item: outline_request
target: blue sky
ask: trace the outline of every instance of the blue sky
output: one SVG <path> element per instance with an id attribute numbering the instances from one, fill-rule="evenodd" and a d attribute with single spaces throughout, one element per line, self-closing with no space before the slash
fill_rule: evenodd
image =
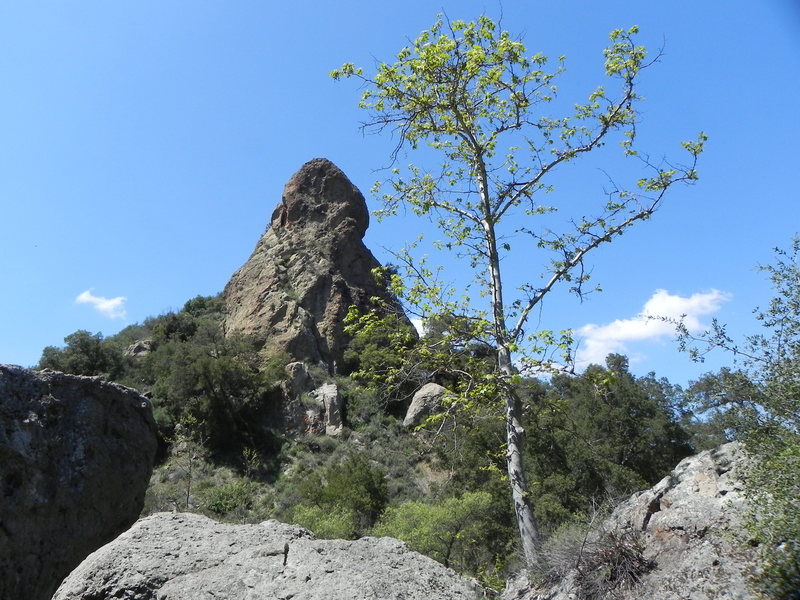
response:
<path id="1" fill-rule="evenodd" d="M 652 49 L 664 46 L 664 57 L 644 77 L 640 143 L 655 156 L 677 156 L 678 142 L 705 130 L 710 138 L 700 166 L 701 182 L 674 193 L 653 219 L 592 257 L 593 279 L 605 289 L 582 303 L 561 293 L 546 302 L 537 323 L 543 327 L 579 329 L 585 359 L 612 350 L 629 354 L 635 373 L 652 371 L 680 384 L 725 361 L 696 366 L 675 350 L 668 331 L 645 328 L 637 316 L 644 312 L 689 312 L 700 327 L 716 316 L 737 331 L 753 330 L 752 308 L 767 301 L 769 288 L 754 268 L 799 230 L 796 142 L 800 137 L 800 7 L 792 0 L 715 2 L 545 1 L 407 1 L 403 3 L 299 1 L 295 2 L 172 0 L 49 2 L 32 0 L 0 4 L 0 220 L 0 363 L 34 365 L 45 345 L 56 345 L 77 328 L 110 335 L 125 326 L 181 306 L 190 297 L 217 293 L 253 250 L 288 179 L 305 161 L 320 155 L 335 161 L 366 194 L 393 147 L 389 136 L 362 136 L 356 82 L 332 82 L 327 73 L 348 60 L 369 67 L 376 60 L 389 60 L 444 10 L 451 19 L 501 14 L 504 28 L 523 36 L 530 53 L 568 57 L 559 97 L 577 103 L 602 81 L 602 51 L 612 28 L 640 25 L 642 43 Z M 605 161 L 604 155 L 558 174 L 552 203 L 568 208 L 575 197 L 602 199 Z M 365 241 L 381 261 L 426 227 L 409 216 L 372 224 Z M 515 276 L 539 276 L 542 257 L 526 253 L 512 266 Z M 623 180 L 636 174 L 623 167 L 613 175 Z M 442 257 L 453 277 L 461 271 Z M 406 160 L 430 160 L 428 154 Z"/>

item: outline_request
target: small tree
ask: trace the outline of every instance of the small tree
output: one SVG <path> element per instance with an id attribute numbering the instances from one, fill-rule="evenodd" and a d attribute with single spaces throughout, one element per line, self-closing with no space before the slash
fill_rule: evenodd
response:
<path id="1" fill-rule="evenodd" d="M 492 510 L 492 497 L 488 492 L 465 492 L 461 497 L 451 497 L 432 503 L 408 501 L 397 506 L 388 508 L 373 531 L 373 535 L 395 537 L 407 543 L 412 549 L 431 557 L 449 567 L 453 567 L 462 572 L 471 572 L 476 574 L 489 555 L 484 549 L 488 531 L 497 519 Z"/>
<path id="2" fill-rule="evenodd" d="M 637 83 L 641 71 L 648 66 L 645 49 L 634 43 L 635 28 L 611 32 L 611 44 L 605 51 L 605 73 L 619 87 L 615 96 L 600 86 L 568 116 L 550 117 L 543 112 L 556 94 L 555 80 L 564 67 L 546 71 L 547 58 L 539 54 L 527 57 L 525 46 L 484 15 L 475 22 L 438 20 L 398 54 L 396 63 L 380 63 L 372 78 L 350 62 L 332 72 L 332 78 L 356 77 L 366 85 L 359 105 L 371 114 L 363 128 L 376 131 L 391 130 L 398 138 L 392 159 L 405 147 L 415 150 L 424 143 L 444 156 L 440 168 L 427 170 L 410 164 L 405 171 L 395 167 L 383 190 L 384 216 L 403 206 L 410 207 L 415 214 L 432 218 L 448 239 L 440 245 L 467 258 L 477 273 L 482 296 L 488 298 L 487 306 L 448 304 L 439 286 L 429 281 L 432 272 L 407 260 L 414 276 L 405 299 L 423 307 L 423 317 L 454 312 L 469 313 L 470 337 L 490 344 L 496 351 L 495 369 L 482 380 L 499 393 L 505 407 L 507 469 L 524 555 L 529 565 L 534 563 L 539 534 L 530 504 L 522 456 L 523 432 L 521 403 L 510 385 L 522 360 L 533 367 L 548 363 L 541 358 L 541 341 L 554 339 L 548 331 L 526 338 L 524 330 L 532 313 L 557 284 L 568 283 L 580 295 L 588 277 L 583 265 L 588 254 L 652 215 L 671 186 L 696 181 L 695 163 L 706 136 L 682 144 L 690 156 L 689 165 L 653 164 L 640 156 L 649 173 L 633 191 L 615 187 L 591 216 L 578 216 L 563 233 L 535 228 L 531 219 L 555 211 L 539 199 L 553 187 L 546 179 L 559 167 L 602 146 L 612 134 L 620 134 L 624 153 L 635 158 Z M 511 250 L 510 239 L 515 234 L 528 236 L 532 251 L 551 252 L 548 273 L 541 282 L 526 282 L 517 298 L 507 300 L 502 258 Z M 486 386 L 477 385 L 469 388 L 487 390 Z"/>
<path id="3" fill-rule="evenodd" d="M 65 348 L 49 346 L 44 349 L 38 366 L 41 369 L 47 368 L 77 375 L 104 375 L 112 379 L 116 378 L 122 373 L 124 365 L 122 351 L 111 340 L 105 339 L 101 333 L 92 334 L 84 330 L 78 330 L 64 338 Z"/>

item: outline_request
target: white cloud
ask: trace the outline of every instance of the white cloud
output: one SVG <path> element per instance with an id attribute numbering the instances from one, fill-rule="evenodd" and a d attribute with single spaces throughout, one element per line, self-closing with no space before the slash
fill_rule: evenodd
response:
<path id="1" fill-rule="evenodd" d="M 121 296 L 109 299 L 104 297 L 94 296 L 91 289 L 83 292 L 75 298 L 75 303 L 88 304 L 92 306 L 103 315 L 112 319 L 126 317 L 126 311 L 124 305 L 126 298 Z"/>
<path id="2" fill-rule="evenodd" d="M 592 363 L 603 364 L 607 355 L 612 352 L 627 354 L 632 361 L 642 359 L 641 355 L 635 354 L 631 356 L 631 342 L 656 341 L 673 336 L 675 332 L 674 325 L 657 319 L 661 317 L 679 319 L 683 317 L 684 323 L 690 332 L 699 332 L 709 327 L 701 322 L 700 317 L 712 314 L 720 309 L 722 303 L 730 299 L 730 294 L 716 290 L 705 293 L 697 293 L 687 297 L 671 294 L 667 291 L 660 289 L 655 292 L 636 316 L 626 319 L 619 319 L 605 325 L 589 324 L 583 326 L 575 332 L 579 345 L 575 361 L 580 368 Z"/>

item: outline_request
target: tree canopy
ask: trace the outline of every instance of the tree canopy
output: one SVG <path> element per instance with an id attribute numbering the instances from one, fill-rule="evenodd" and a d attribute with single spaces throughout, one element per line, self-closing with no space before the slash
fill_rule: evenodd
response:
<path id="1" fill-rule="evenodd" d="M 383 217 L 405 207 L 434 221 L 446 238 L 438 246 L 466 259 L 476 272 L 477 293 L 470 293 L 469 282 L 460 287 L 461 300 L 436 278 L 436 271 L 414 260 L 409 251 L 400 255 L 408 276 L 406 289 L 398 285 L 395 290 L 426 319 L 444 314 L 457 315 L 468 328 L 468 338 L 490 345 L 497 352 L 493 369 L 465 387 L 481 395 L 494 389 L 503 400 L 507 433 L 505 447 L 509 480 L 526 562 L 534 564 L 539 536 L 522 461 L 523 429 L 521 404 L 511 385 L 521 366 L 536 369 L 553 365 L 547 352 L 560 337 L 548 331 L 524 332 L 530 316 L 556 285 L 565 284 L 581 295 L 589 278 L 585 263 L 588 253 L 624 234 L 630 227 L 651 217 L 672 186 L 697 180 L 695 165 L 706 137 L 680 144 L 689 154 L 687 164 L 653 163 L 635 147 L 640 96 L 636 90 L 640 73 L 654 62 L 636 41 L 637 27 L 612 31 L 603 64 L 612 90 L 599 85 L 567 114 L 554 116 L 547 112 L 557 93 L 556 79 L 563 71 L 563 60 L 553 69 L 542 54 L 529 55 L 524 44 L 484 15 L 473 21 L 450 21 L 441 16 L 398 54 L 395 61 L 378 63 L 374 76 L 366 76 L 363 69 L 348 62 L 331 74 L 334 79 L 355 77 L 364 84 L 360 105 L 370 115 L 363 128 L 374 131 L 391 131 L 398 141 L 391 155 L 394 165 L 388 179 L 374 188 L 384 200 Z M 611 139 L 618 139 L 624 154 L 640 162 L 646 173 L 631 187 L 614 186 L 594 208 L 583 206 L 563 231 L 553 231 L 537 218 L 557 210 L 544 199 L 554 189 L 550 177 L 557 169 L 602 146 Z M 547 272 L 542 280 L 525 282 L 513 298 L 506 288 L 508 276 L 502 261 L 513 249 L 537 258 Z M 403 151 L 413 151 L 427 145 L 442 158 L 438 165 L 395 166 Z M 563 341 L 568 359 L 569 335 Z"/>

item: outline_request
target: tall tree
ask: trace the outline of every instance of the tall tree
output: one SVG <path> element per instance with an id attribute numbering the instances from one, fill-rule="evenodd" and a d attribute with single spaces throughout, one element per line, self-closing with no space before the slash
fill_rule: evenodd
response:
<path id="1" fill-rule="evenodd" d="M 547 58 L 540 54 L 527 57 L 525 46 L 485 15 L 472 22 L 448 21 L 439 16 L 431 28 L 398 53 L 395 63 L 380 63 L 372 78 L 350 62 L 330 74 L 335 79 L 355 77 L 366 85 L 359 104 L 371 115 L 363 127 L 374 131 L 392 130 L 398 141 L 391 158 L 396 159 L 401 150 L 427 145 L 443 155 L 443 163 L 434 170 L 411 165 L 404 170 L 395 167 L 383 190 L 384 214 L 392 214 L 401 206 L 410 207 L 416 215 L 432 217 L 448 239 L 443 245 L 467 257 L 489 302 L 487 307 L 475 307 L 470 319 L 474 338 L 490 341 L 497 354 L 492 379 L 502 397 L 505 409 L 507 470 L 524 554 L 528 564 L 535 564 L 539 533 L 531 508 L 522 457 L 523 431 L 521 403 L 510 384 L 516 375 L 515 360 L 527 359 L 530 366 L 542 365 L 539 340 L 552 337 L 542 331 L 527 339 L 524 330 L 531 314 L 558 284 L 568 282 L 579 295 L 588 277 L 583 265 L 588 254 L 652 215 L 673 185 L 696 181 L 695 163 L 706 136 L 682 144 L 691 156 L 688 165 L 654 164 L 640 156 L 650 176 L 640 179 L 633 191 L 616 187 L 598 206 L 593 216 L 578 216 L 565 231 L 555 232 L 537 226 L 533 218 L 555 211 L 539 199 L 553 187 L 548 178 L 557 168 L 602 146 L 612 134 L 619 134 L 624 153 L 635 158 L 637 83 L 641 71 L 655 61 L 647 62 L 645 49 L 634 42 L 635 28 L 611 32 L 611 45 L 604 51 L 606 75 L 619 87 L 614 95 L 599 86 L 567 116 L 548 117 L 543 109 L 556 98 L 555 78 L 564 70 L 562 65 L 546 71 Z M 512 249 L 508 240 L 515 234 L 528 237 L 533 250 L 550 251 L 548 275 L 541 281 L 523 284 L 520 297 L 507 301 L 502 257 Z M 411 285 L 411 301 L 427 295 L 426 314 L 449 312 L 451 305 L 442 302 L 438 287 L 425 280 L 431 272 L 416 267 L 417 280 Z"/>

